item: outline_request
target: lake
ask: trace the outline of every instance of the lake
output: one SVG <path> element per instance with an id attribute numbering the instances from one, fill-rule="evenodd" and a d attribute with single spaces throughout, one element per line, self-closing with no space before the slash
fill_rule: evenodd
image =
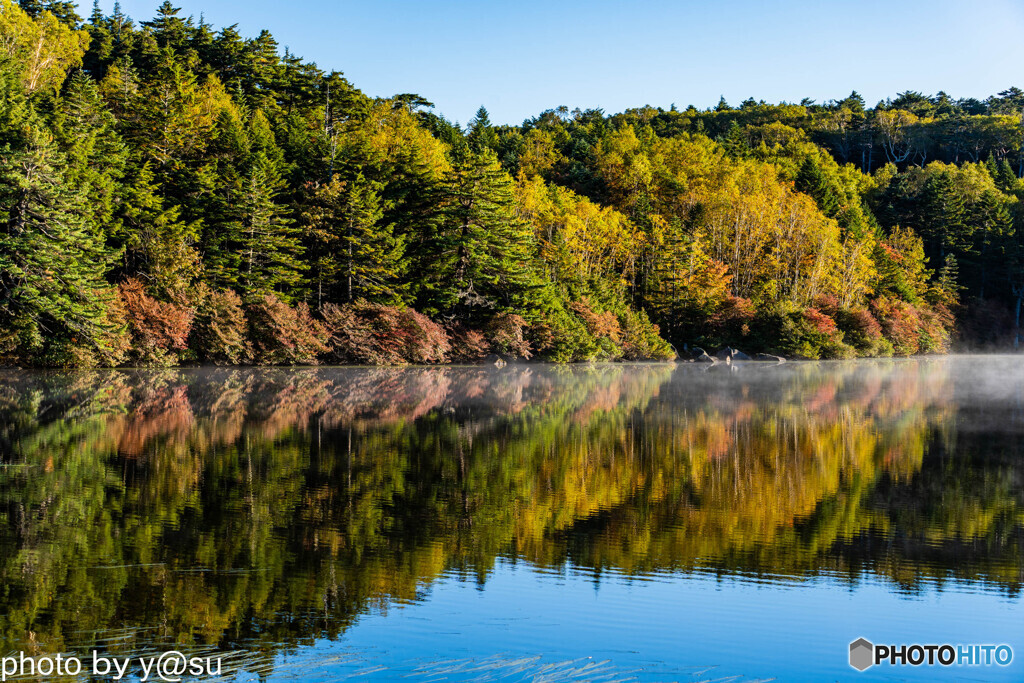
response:
<path id="1" fill-rule="evenodd" d="M 222 657 L 221 678 L 277 680 L 728 681 L 1024 680 L 1024 357 L 950 357 L 906 360 L 722 365 L 617 364 L 586 366 L 132 370 L 63 373 L 3 371 L 0 384 L 0 653 L 127 657 L 172 650 Z M 849 644 L 861 636 L 874 643 L 1009 643 L 1017 655 L 1008 667 L 875 666 L 860 674 L 848 665 Z"/>

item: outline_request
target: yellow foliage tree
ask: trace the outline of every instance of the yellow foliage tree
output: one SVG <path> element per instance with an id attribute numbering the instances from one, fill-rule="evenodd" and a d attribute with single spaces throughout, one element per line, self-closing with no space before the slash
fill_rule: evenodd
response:
<path id="1" fill-rule="evenodd" d="M 90 38 L 87 31 L 76 31 L 61 23 L 51 12 L 44 11 L 34 20 L 11 0 L 0 0 L 0 56 L 12 60 L 21 65 L 24 88 L 30 93 L 43 90 L 57 91 L 64 82 L 68 69 L 81 66 L 84 53 L 89 44 Z"/>
<path id="2" fill-rule="evenodd" d="M 560 186 L 546 184 L 538 175 L 528 178 L 521 173 L 516 186 L 519 215 L 531 224 L 540 243 L 544 260 L 549 265 L 556 280 L 570 279 L 584 282 L 593 276 L 605 276 L 616 274 L 625 280 L 643 236 L 637 233 L 625 215 L 610 207 L 603 207 Z"/>

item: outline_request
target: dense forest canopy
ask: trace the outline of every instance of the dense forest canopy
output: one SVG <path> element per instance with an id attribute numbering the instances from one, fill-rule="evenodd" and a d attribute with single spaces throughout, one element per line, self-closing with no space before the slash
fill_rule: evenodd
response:
<path id="1" fill-rule="evenodd" d="M 151 21 L 135 22 L 116 7 L 108 17 L 96 5 L 86 18 L 72 2 L 0 0 L 0 355 L 7 364 L 56 365 L 471 361 L 490 353 L 555 360 L 671 358 L 692 345 L 724 345 L 810 358 L 940 353 L 955 343 L 1002 346 L 1016 338 L 1024 286 L 1024 183 L 1024 93 L 1014 87 L 984 101 L 907 91 L 870 108 L 858 94 L 822 104 L 720 103 L 711 110 L 638 108 L 618 114 L 558 108 L 515 126 L 493 126 L 484 107 L 464 128 L 432 112 L 431 102 L 416 93 L 371 99 L 343 78 L 280 48 L 269 31 L 245 38 L 232 26 L 217 29 L 164 1 Z"/>

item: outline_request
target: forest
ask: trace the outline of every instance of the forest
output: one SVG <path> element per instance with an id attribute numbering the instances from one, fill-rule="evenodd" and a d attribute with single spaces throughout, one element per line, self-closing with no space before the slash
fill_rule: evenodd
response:
<path id="1" fill-rule="evenodd" d="M 907 355 L 1017 346 L 1024 285 L 1024 92 L 1013 87 L 983 101 L 907 91 L 870 107 L 858 93 L 825 103 L 720 102 L 708 110 L 641 107 L 616 114 L 558 107 L 514 126 L 492 124 L 484 107 L 464 126 L 438 115 L 427 98 L 412 92 L 376 99 L 279 45 L 267 30 L 252 38 L 187 16 L 165 1 L 151 20 L 135 22 L 117 6 L 106 16 L 96 4 L 86 18 L 72 1 L 0 0 L 0 365 L 71 367 L 203 364 L 398 364 L 478 361 L 487 355 L 556 361 L 665 360 L 724 345 L 809 359 Z"/>

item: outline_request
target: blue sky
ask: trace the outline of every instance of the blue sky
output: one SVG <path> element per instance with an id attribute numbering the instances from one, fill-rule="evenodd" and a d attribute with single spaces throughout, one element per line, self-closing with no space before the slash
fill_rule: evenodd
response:
<path id="1" fill-rule="evenodd" d="M 483 103 L 496 123 L 517 123 L 544 110 L 560 106 L 603 109 L 610 113 L 638 105 L 712 107 L 721 95 L 734 105 L 747 98 L 796 102 L 805 96 L 821 101 L 844 97 L 855 88 L 871 103 L 910 88 L 930 94 L 943 89 L 955 97 L 984 97 L 1014 85 L 1024 88 L 1024 4 L 1017 0 L 929 1 L 772 1 L 636 2 L 529 0 L 513 3 L 464 0 L 377 0 L 362 2 L 319 0 L 176 0 L 184 15 L 203 15 L 216 27 L 237 23 L 245 36 L 267 27 L 284 47 L 328 70 L 337 68 L 365 93 L 376 96 L 415 91 L 435 103 L 437 111 L 464 124 Z M 122 9 L 137 21 L 151 18 L 161 0 L 122 0 Z M 109 12 L 114 0 L 101 0 L 100 7 Z M 90 11 L 86 0 L 81 13 Z"/>

